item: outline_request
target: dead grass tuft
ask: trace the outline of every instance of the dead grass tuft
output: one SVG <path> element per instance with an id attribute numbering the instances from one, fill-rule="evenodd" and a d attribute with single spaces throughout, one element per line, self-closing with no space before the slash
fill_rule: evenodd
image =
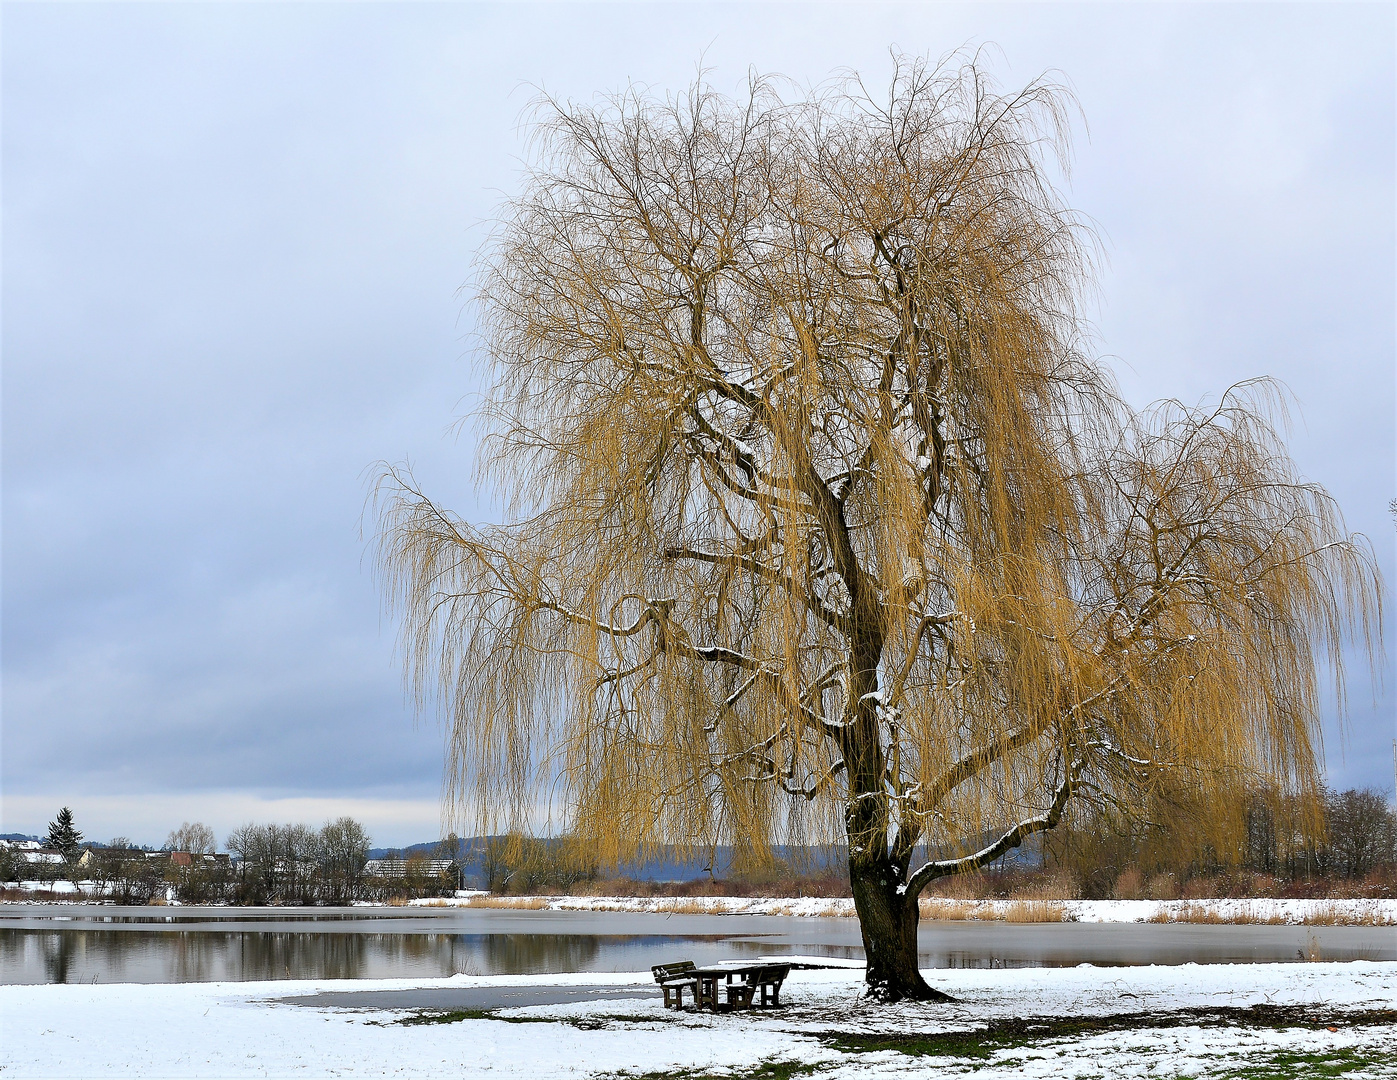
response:
<path id="1" fill-rule="evenodd" d="M 1236 905 L 1221 909 L 1205 902 L 1190 901 L 1173 908 L 1162 908 L 1146 921 L 1153 923 L 1175 923 L 1229 925 L 1287 925 L 1289 921 L 1286 916 L 1278 912 L 1263 912 L 1251 904 Z M 1336 903 L 1330 903 L 1308 911 L 1300 921 L 1302 925 L 1323 926 L 1386 926 L 1397 925 L 1397 920 L 1375 905 L 1358 907 Z"/>
<path id="2" fill-rule="evenodd" d="M 1010 902 L 1004 910 L 1003 919 L 1009 923 L 1051 923 L 1064 921 L 1064 909 L 1061 903 L 1037 900 L 1015 900 Z"/>
<path id="3" fill-rule="evenodd" d="M 550 899 L 541 897 L 521 897 L 482 896 L 469 898 L 466 903 L 466 907 L 482 908 L 536 910 L 547 908 L 550 904 Z"/>
<path id="4" fill-rule="evenodd" d="M 1284 925 L 1287 921 L 1285 917 L 1277 913 L 1263 915 L 1250 905 L 1242 905 L 1223 910 L 1201 902 L 1186 902 L 1175 908 L 1162 909 L 1146 921 L 1153 923 L 1177 923 L 1207 925 Z"/>
<path id="5" fill-rule="evenodd" d="M 963 921 L 981 918 L 982 905 L 979 901 L 941 897 L 925 897 L 919 900 L 919 910 L 921 918 L 936 921 Z"/>
<path id="6" fill-rule="evenodd" d="M 1397 925 L 1397 920 L 1375 906 L 1369 906 L 1357 909 L 1345 907 L 1335 903 L 1330 903 L 1316 909 L 1307 914 L 1302 921 L 1304 925 L 1329 926 L 1390 926 Z"/>

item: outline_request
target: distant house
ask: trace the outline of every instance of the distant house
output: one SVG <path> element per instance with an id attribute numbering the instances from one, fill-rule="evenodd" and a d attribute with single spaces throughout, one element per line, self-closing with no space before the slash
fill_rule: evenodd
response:
<path id="1" fill-rule="evenodd" d="M 455 875 L 459 869 L 458 864 L 453 860 L 424 860 L 378 859 L 368 861 L 365 865 L 365 874 L 386 878 L 400 878 L 406 876 L 410 865 L 413 870 L 428 875 Z"/>
<path id="2" fill-rule="evenodd" d="M 213 853 L 197 854 L 181 851 L 159 851 L 145 853 L 146 859 L 162 864 L 180 867 L 192 867 L 200 864 L 206 868 L 211 866 L 228 865 L 231 857 L 226 853 Z"/>
<path id="3" fill-rule="evenodd" d="M 56 863 L 63 863 L 63 856 L 55 850 L 46 847 L 39 842 L 30 840 L 20 840 L 18 841 L 0 841 L 0 846 L 7 847 L 22 859 L 31 864 Z"/>

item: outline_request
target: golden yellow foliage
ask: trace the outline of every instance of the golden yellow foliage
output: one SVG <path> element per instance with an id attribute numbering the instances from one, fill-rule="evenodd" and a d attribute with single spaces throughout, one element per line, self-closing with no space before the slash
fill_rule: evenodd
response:
<path id="1" fill-rule="evenodd" d="M 1201 798 L 1263 779 L 1306 792 L 1317 782 L 1318 661 L 1341 676 L 1346 641 L 1373 649 L 1381 583 L 1368 548 L 1347 534 L 1332 498 L 1297 475 L 1276 425 L 1283 412 L 1277 386 L 1263 380 L 1231 388 L 1209 408 L 1169 401 L 1137 414 L 1119 398 L 1108 370 L 1089 357 L 1079 300 L 1092 278 L 1093 239 L 1052 187 L 1044 153 L 1065 166 L 1070 97 L 1046 82 L 1001 95 L 981 70 L 902 59 L 886 99 L 849 80 L 786 98 L 764 79 L 735 101 L 698 82 L 683 95 L 658 99 L 633 88 L 597 105 L 539 103 L 534 163 L 483 253 L 477 282 L 482 344 L 496 375 L 483 412 L 486 475 L 506 497 L 506 524 L 470 525 L 434 504 L 403 468 L 383 474 L 379 563 L 419 697 L 440 696 L 451 718 L 449 790 L 484 828 L 525 827 L 541 806 L 557 806 L 604 863 L 664 842 L 733 845 L 758 864 L 774 842 L 845 837 L 865 937 L 902 936 L 928 881 L 981 868 L 1084 803 L 1136 807 L 1163 783 Z"/>

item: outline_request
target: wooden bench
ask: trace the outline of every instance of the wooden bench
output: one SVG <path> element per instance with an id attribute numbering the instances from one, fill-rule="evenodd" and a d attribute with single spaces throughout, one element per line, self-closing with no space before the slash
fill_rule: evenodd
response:
<path id="1" fill-rule="evenodd" d="M 695 1004 L 699 1006 L 699 980 L 692 973 L 696 967 L 694 962 L 685 960 L 673 964 L 652 966 L 652 974 L 663 991 L 665 1008 L 683 1008 L 683 991 L 688 988 L 695 999 Z"/>
<path id="2" fill-rule="evenodd" d="M 740 982 L 729 984 L 726 989 L 729 1008 L 750 1008 L 754 1006 L 765 1006 L 780 1007 L 779 996 L 781 987 L 790 970 L 789 965 L 772 965 L 753 969 L 744 973 Z"/>

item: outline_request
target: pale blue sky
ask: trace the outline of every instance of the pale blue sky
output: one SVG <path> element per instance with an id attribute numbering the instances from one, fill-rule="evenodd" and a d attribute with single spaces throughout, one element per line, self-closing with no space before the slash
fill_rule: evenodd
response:
<path id="1" fill-rule="evenodd" d="M 468 516 L 476 512 L 468 446 L 447 433 L 478 385 L 459 288 L 494 204 L 514 185 L 523 144 L 517 121 L 535 86 L 576 98 L 636 81 L 662 89 L 684 86 L 702 58 L 717 86 L 736 90 L 750 67 L 814 83 L 847 66 L 883 80 L 890 46 L 938 55 L 963 45 L 996 44 L 991 67 L 1008 87 L 1055 68 L 1077 91 L 1084 113 L 1069 201 L 1099 224 L 1108 254 L 1096 324 L 1133 402 L 1169 395 L 1192 401 L 1259 373 L 1282 377 L 1300 402 L 1292 449 L 1304 472 L 1336 493 L 1352 527 L 1370 534 L 1393 583 L 1394 412 L 1394 16 L 1390 5 L 731 5 L 9 4 L 3 7 L 3 819 L 0 830 L 38 832 L 63 802 L 91 837 L 157 842 L 183 819 L 205 819 L 222 835 L 241 821 L 359 815 L 381 843 L 407 843 L 437 834 L 442 735 L 408 710 L 358 530 L 364 471 L 374 460 L 411 458 L 426 488 Z M 1393 672 L 1381 690 L 1355 678 L 1348 740 L 1329 739 L 1329 773 L 1337 784 L 1392 787 Z"/>

